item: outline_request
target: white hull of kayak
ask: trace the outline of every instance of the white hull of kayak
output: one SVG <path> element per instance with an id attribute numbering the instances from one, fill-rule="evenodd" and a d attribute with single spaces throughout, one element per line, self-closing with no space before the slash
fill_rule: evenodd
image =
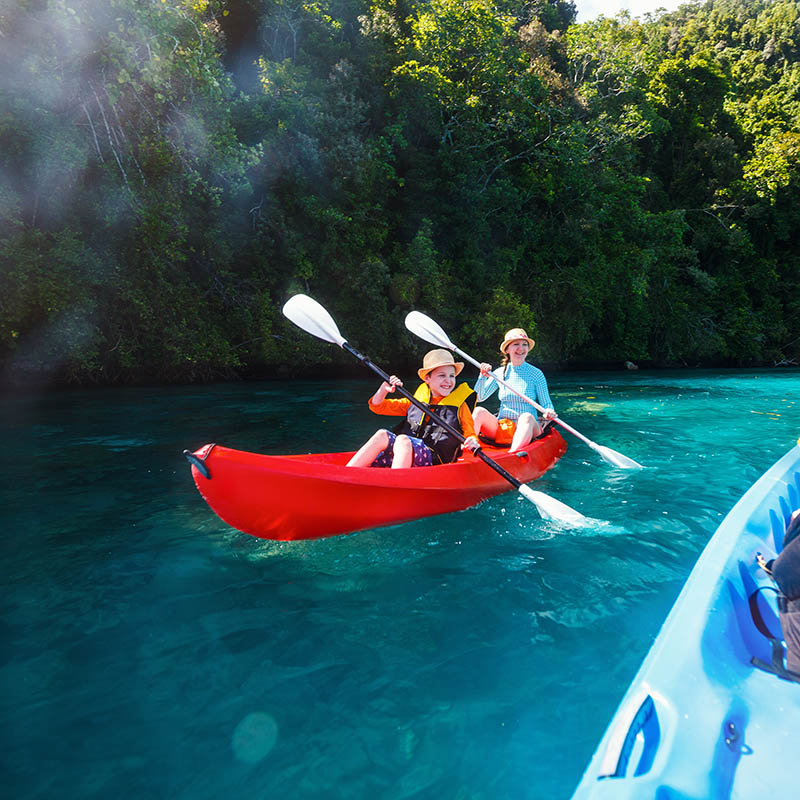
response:
<path id="1" fill-rule="evenodd" d="M 758 587 L 774 585 L 756 563 L 757 551 L 768 560 L 779 552 L 791 512 L 800 507 L 800 447 L 795 447 L 761 477 L 734 506 L 706 546 L 605 733 L 575 793 L 572 800 L 634 799 L 695 800 L 730 798 L 737 800 L 798 796 L 800 781 L 797 759 L 800 730 L 800 686 L 754 667 L 750 659 L 773 660 L 769 640 L 757 629 L 748 600 Z M 777 638 L 781 638 L 775 591 L 767 589 L 756 594 L 762 620 Z"/>

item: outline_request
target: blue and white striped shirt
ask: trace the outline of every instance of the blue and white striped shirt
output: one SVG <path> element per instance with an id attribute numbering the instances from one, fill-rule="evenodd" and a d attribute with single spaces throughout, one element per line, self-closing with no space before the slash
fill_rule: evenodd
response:
<path id="1" fill-rule="evenodd" d="M 509 364 L 504 367 L 499 367 L 492 371 L 491 375 L 495 375 L 545 408 L 554 408 L 550 397 L 545 376 L 541 370 L 527 362 L 523 362 L 519 367 Z M 498 419 L 507 419 L 516 420 L 523 412 L 536 413 L 536 409 L 513 393 L 510 389 L 498 384 L 494 378 L 481 375 L 473 386 L 477 394 L 478 402 L 482 402 L 489 397 L 497 390 L 500 401 L 500 408 L 497 415 Z"/>

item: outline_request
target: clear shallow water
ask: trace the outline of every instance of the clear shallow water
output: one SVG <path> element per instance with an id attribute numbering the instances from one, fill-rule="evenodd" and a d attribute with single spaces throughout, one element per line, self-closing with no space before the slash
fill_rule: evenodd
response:
<path id="1" fill-rule="evenodd" d="M 549 380 L 556 407 L 578 431 L 647 465 L 640 474 L 614 470 L 572 436 L 564 459 L 535 486 L 604 523 L 574 532 L 539 520 L 534 507 L 513 491 L 465 512 L 315 542 L 272 543 L 239 534 L 214 517 L 195 490 L 180 451 L 211 441 L 272 453 L 352 449 L 380 424 L 364 405 L 375 381 L 255 383 L 182 388 L 66 392 L 3 399 L 3 576 L 0 666 L 1 779 L 13 798 L 220 798 L 231 792 L 254 797 L 474 800 L 569 797 L 617 705 L 706 541 L 735 501 L 800 436 L 800 371 L 559 374 Z M 295 441 L 283 420 L 292 412 L 318 416 L 319 426 L 302 441 Z"/>

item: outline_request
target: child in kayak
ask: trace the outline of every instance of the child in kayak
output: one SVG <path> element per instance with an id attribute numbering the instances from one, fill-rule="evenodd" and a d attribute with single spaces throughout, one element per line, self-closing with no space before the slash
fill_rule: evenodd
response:
<path id="1" fill-rule="evenodd" d="M 499 389 L 500 408 L 496 417 L 483 407 L 476 408 L 474 414 L 476 433 L 487 437 L 502 445 L 509 444 L 509 452 L 515 452 L 543 432 L 534 408 L 509 389 L 498 384 L 494 376 L 498 377 L 545 408 L 542 419 L 549 421 L 556 416 L 549 394 L 546 380 L 542 371 L 525 361 L 535 343 L 522 328 L 515 328 L 506 332 L 499 349 L 503 354 L 502 365 L 492 372 L 491 364 L 481 363 L 481 375 L 475 385 L 478 402 L 482 402 Z"/>
<path id="2" fill-rule="evenodd" d="M 347 466 L 405 468 L 448 463 L 457 459 L 461 450 L 461 442 L 405 398 L 387 398 L 402 382 L 393 374 L 388 382 L 383 382 L 368 402 L 370 410 L 377 414 L 392 416 L 405 416 L 405 420 L 394 432 L 384 429 L 378 430 L 351 458 Z M 456 385 L 456 377 L 465 365 L 461 362 L 455 362 L 451 353 L 441 348 L 427 352 L 417 375 L 425 382 L 414 393 L 415 398 L 428 405 L 451 426 L 461 431 L 465 438 L 464 447 L 473 450 L 481 446 L 475 434 L 472 412 L 476 398 L 475 392 L 465 383 Z"/>

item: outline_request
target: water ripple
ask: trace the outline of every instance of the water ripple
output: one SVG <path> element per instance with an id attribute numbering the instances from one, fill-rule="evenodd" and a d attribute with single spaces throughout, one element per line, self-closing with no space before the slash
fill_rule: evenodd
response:
<path id="1" fill-rule="evenodd" d="M 534 506 L 512 491 L 463 512 L 326 540 L 290 543 L 261 541 L 233 531 L 211 514 L 195 490 L 180 452 L 211 440 L 270 453 L 350 449 L 377 426 L 363 405 L 375 381 L 277 383 L 53 393 L 4 399 L 0 419 L 13 479 L 4 481 L 3 592 L 0 712 L 6 728 L 6 792 L 20 800 L 49 796 L 217 798 L 231 792 L 296 798 L 511 797 L 568 797 L 610 716 L 705 543 L 735 501 L 796 440 L 800 373 L 750 371 L 639 373 L 632 374 L 557 374 L 550 385 L 557 407 L 583 434 L 646 465 L 640 473 L 613 469 L 571 436 L 566 456 L 534 486 L 596 520 L 575 530 L 540 519 Z M 319 422 L 301 442 L 285 421 L 300 403 Z"/>

